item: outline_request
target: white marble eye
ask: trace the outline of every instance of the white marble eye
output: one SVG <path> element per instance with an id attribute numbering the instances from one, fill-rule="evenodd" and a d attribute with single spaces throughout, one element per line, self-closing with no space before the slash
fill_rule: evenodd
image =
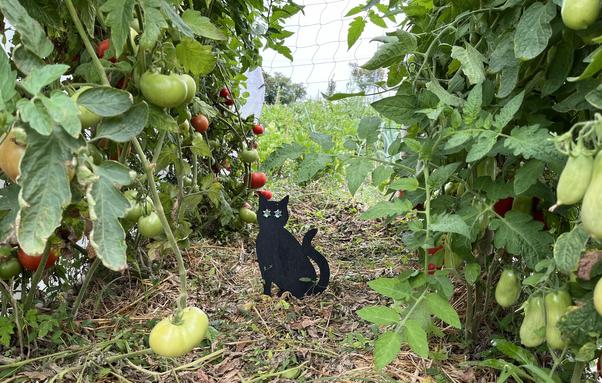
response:
<path id="1" fill-rule="evenodd" d="M 271 214 L 271 213 L 269 209 L 265 209 L 263 212 L 263 216 L 266 218 L 268 218 Z"/>
<path id="2" fill-rule="evenodd" d="M 274 216 L 277 218 L 280 218 L 282 215 L 282 213 L 280 209 L 279 209 L 274 212 Z"/>

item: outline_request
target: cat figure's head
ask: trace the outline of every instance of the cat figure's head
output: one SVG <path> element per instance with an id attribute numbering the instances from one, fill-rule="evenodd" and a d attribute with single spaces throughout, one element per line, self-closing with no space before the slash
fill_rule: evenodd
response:
<path id="1" fill-rule="evenodd" d="M 281 201 L 268 201 L 261 193 L 259 196 L 259 208 L 257 214 L 258 223 L 260 227 L 265 226 L 283 226 L 287 223 L 289 216 L 288 208 L 289 196 L 284 197 Z"/>

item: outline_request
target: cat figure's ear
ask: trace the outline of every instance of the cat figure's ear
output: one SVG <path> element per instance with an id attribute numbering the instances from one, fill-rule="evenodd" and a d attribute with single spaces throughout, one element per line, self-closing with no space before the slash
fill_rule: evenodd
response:
<path id="1" fill-rule="evenodd" d="M 268 201 L 264 196 L 262 193 L 258 193 L 259 199 L 259 209 L 260 211 L 264 209 L 261 209 L 266 206 Z"/>
<path id="2" fill-rule="evenodd" d="M 285 196 L 279 203 L 279 206 L 288 206 L 289 199 L 289 195 Z"/>

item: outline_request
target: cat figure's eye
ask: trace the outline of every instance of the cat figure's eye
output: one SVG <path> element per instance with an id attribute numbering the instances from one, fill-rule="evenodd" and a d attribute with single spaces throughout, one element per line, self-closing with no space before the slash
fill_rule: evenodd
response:
<path id="1" fill-rule="evenodd" d="M 270 217 L 271 213 L 269 209 L 265 209 L 263 212 L 263 216 L 266 218 Z"/>
<path id="2" fill-rule="evenodd" d="M 274 214 L 275 218 L 280 218 L 282 215 L 282 211 L 279 209 L 275 211 Z"/>

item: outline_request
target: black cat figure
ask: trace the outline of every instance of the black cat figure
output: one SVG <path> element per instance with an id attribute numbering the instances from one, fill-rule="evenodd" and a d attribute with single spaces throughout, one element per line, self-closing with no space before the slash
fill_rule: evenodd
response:
<path id="1" fill-rule="evenodd" d="M 297 298 L 301 298 L 305 295 L 316 294 L 324 291 L 328 285 L 330 274 L 329 266 L 325 257 L 312 247 L 311 242 L 318 230 L 313 228 L 305 234 L 301 245 L 289 231 L 284 227 L 289 217 L 288 207 L 289 197 L 287 196 L 279 202 L 269 201 L 259 194 L 259 209 L 257 214 L 259 227 L 259 232 L 256 243 L 256 250 L 261 274 L 264 281 L 264 294 L 271 295 L 272 283 L 276 284 L 282 292 L 288 291 Z M 316 263 L 319 269 L 319 281 L 310 259 Z"/>

